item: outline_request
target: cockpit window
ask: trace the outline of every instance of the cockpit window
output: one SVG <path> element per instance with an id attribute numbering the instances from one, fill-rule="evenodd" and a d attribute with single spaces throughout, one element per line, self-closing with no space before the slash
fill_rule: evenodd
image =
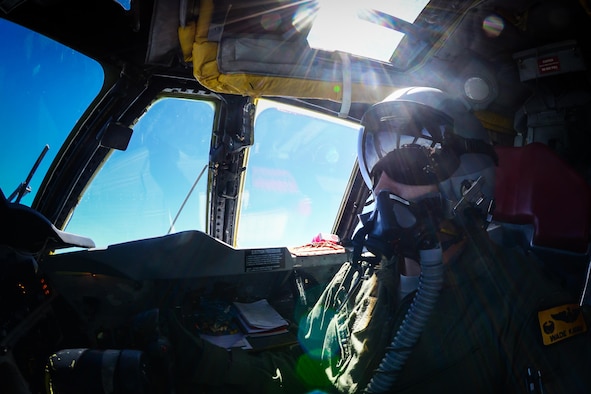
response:
<path id="1" fill-rule="evenodd" d="M 12 202 L 18 201 L 16 189 L 26 181 L 33 167 L 47 145 L 49 148 L 32 176 L 28 185 L 29 192 L 23 194 L 20 204 L 31 205 L 48 168 L 72 129 L 101 88 L 104 80 L 103 69 L 97 62 L 44 36 L 12 23 L 4 19 L 0 19 L 0 88 L 0 118 L 2 122 L 2 143 L 0 147 L 0 187 L 7 198 L 13 196 Z"/>
<path id="2" fill-rule="evenodd" d="M 215 108 L 210 101 L 168 97 L 155 102 L 139 120 L 133 128 L 133 135 L 126 151 L 114 151 L 85 192 L 67 227 L 67 231 L 90 236 L 99 247 L 122 242 L 160 236 L 185 230 L 196 230 L 205 231 L 206 221 L 208 162 Z"/>
<path id="3" fill-rule="evenodd" d="M 295 246 L 309 243 L 314 236 L 321 232 L 330 233 L 332 229 L 355 163 L 359 125 L 270 101 L 259 100 L 255 122 L 255 141 L 249 152 L 236 244 L 240 247 Z"/>
<path id="4" fill-rule="evenodd" d="M 187 230 L 207 231 L 209 154 L 216 107 L 210 101 L 168 97 L 155 102 L 133 128 L 133 136 L 126 151 L 114 151 L 84 194 L 67 227 L 67 231 L 89 235 L 99 247 Z M 316 234 L 331 232 L 356 159 L 358 125 L 271 101 L 259 99 L 254 126 L 254 144 L 248 148 L 244 184 L 240 202 L 236 247 L 296 246 L 309 243 Z"/>

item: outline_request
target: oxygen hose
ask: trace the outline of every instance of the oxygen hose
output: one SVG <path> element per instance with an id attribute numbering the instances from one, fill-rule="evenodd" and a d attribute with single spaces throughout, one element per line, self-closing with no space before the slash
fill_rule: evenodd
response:
<path id="1" fill-rule="evenodd" d="M 367 393 L 377 393 L 386 392 L 390 389 L 397 378 L 413 348 L 418 340 L 439 296 L 443 283 L 443 274 L 442 251 L 440 245 L 438 248 L 420 251 L 420 260 L 421 272 L 417 291 L 401 325 L 397 331 L 373 377 L 370 381 L 365 391 Z"/>

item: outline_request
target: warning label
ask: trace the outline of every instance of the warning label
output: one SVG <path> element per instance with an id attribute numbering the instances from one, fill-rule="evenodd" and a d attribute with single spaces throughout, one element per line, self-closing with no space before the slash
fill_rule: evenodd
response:
<path id="1" fill-rule="evenodd" d="M 254 249 L 245 251 L 245 272 L 268 271 L 276 269 L 280 269 L 285 267 L 285 254 L 283 249 L 279 248 L 268 248 L 266 249 Z"/>
<path id="2" fill-rule="evenodd" d="M 540 58 L 538 60 L 538 69 L 540 74 L 554 73 L 560 71 L 560 61 L 559 57 L 555 56 Z"/>
<path id="3" fill-rule="evenodd" d="M 538 312 L 538 318 L 544 345 L 548 345 L 556 343 L 572 336 L 586 332 L 587 328 L 583 315 L 579 306 L 575 304 L 567 304 Z"/>

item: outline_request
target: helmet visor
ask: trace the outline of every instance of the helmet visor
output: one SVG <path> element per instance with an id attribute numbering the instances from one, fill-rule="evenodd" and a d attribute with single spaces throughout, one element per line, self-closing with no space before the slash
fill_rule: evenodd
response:
<path id="1" fill-rule="evenodd" d="M 433 150 L 427 147 L 415 144 L 408 144 L 389 152 L 376 163 L 370 174 L 373 186 L 377 183 L 382 173 L 386 173 L 390 179 L 403 184 L 410 185 L 425 185 L 438 183 L 437 166 Z"/>
<path id="2" fill-rule="evenodd" d="M 441 163 L 440 156 L 441 145 L 446 135 L 453 134 L 453 120 L 445 114 L 430 107 L 415 103 L 403 102 L 392 102 L 385 108 L 378 109 L 364 119 L 364 129 L 360 141 L 360 166 L 366 180 L 374 184 L 384 170 L 395 181 L 406 184 L 417 185 L 437 183 L 450 174 L 450 166 L 456 166 L 457 157 L 452 159 L 453 163 Z M 374 167 L 381 161 L 380 167 Z"/>

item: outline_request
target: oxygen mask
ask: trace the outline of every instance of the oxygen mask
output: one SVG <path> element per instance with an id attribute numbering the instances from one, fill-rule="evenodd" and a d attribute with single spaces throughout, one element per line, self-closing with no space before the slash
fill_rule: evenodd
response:
<path id="1" fill-rule="evenodd" d="M 389 259 L 396 254 L 404 257 L 408 257 L 418 261 L 420 250 L 432 249 L 439 243 L 436 235 L 438 223 L 435 218 L 441 218 L 442 208 L 442 199 L 440 193 L 436 192 L 427 194 L 419 199 L 412 201 L 403 198 L 387 191 L 381 191 L 376 197 L 374 209 L 364 221 L 364 225 L 353 238 L 359 245 L 364 247 L 378 258 L 384 257 Z"/>

